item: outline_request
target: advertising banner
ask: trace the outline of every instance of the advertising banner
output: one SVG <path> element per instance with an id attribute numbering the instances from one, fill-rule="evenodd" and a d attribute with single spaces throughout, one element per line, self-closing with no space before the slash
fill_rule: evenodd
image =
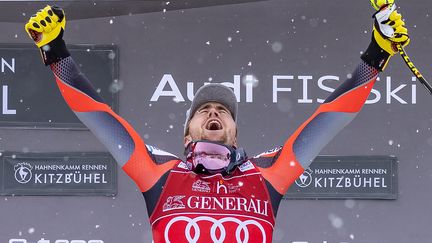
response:
<path id="1" fill-rule="evenodd" d="M 48 68 L 41 64 L 41 57 L 38 49 L 30 44 L 0 44 L 0 66 L 1 70 L 0 77 L 0 93 L 2 98 L 0 100 L 0 127 L 13 128 L 67 128 L 86 129 L 69 109 L 59 92 L 51 92 L 57 89 L 53 75 Z M 117 47 L 113 45 L 72 45 L 68 47 L 70 51 L 87 77 L 91 78 L 93 84 L 98 92 L 113 109 L 117 111 L 118 107 L 118 93 L 119 89 L 118 70 L 118 54 Z M 91 65 L 94 63 L 98 63 L 98 65 Z"/>
<path id="2" fill-rule="evenodd" d="M 311 165 L 295 182 L 290 188 L 286 194 L 284 199 L 304 199 L 308 198 L 335 199 L 347 199 L 351 198 L 360 199 L 397 199 L 397 159 L 393 156 L 318 156 Z"/>
<path id="3" fill-rule="evenodd" d="M 1 164 L 1 185 L 0 195 L 49 195 L 58 196 L 69 195 L 92 196 L 97 195 L 114 196 L 117 192 L 117 165 L 113 158 L 107 153 L 17 153 L 5 152 L 0 156 Z"/>

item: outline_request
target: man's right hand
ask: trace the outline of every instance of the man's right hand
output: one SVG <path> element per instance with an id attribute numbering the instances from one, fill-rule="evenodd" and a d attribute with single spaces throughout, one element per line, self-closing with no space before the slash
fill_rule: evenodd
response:
<path id="1" fill-rule="evenodd" d="M 393 55 L 398 52 L 396 45 L 400 45 L 404 46 L 408 45 L 410 41 L 407 29 L 401 15 L 396 11 L 396 5 L 392 4 L 383 7 L 379 11 L 374 14 L 375 24 L 374 23 L 373 37 L 379 46 L 390 55 Z"/>
<path id="2" fill-rule="evenodd" d="M 58 38 L 62 38 L 63 32 L 65 28 L 66 22 L 64 12 L 61 8 L 54 6 L 52 7 L 48 5 L 43 9 L 39 10 L 36 14 L 31 17 L 24 27 L 26 31 L 33 40 L 38 47 L 40 48 L 48 44 L 54 40 Z"/>
<path id="3" fill-rule="evenodd" d="M 382 71 L 385 69 L 390 59 L 398 50 L 397 45 L 405 46 L 408 45 L 410 40 L 407 29 L 401 15 L 396 10 L 396 6 L 393 4 L 383 6 L 378 12 L 376 12 L 373 16 L 375 20 L 372 36 L 372 40 L 368 48 L 362 56 L 362 60 L 366 62 L 370 66 Z"/>

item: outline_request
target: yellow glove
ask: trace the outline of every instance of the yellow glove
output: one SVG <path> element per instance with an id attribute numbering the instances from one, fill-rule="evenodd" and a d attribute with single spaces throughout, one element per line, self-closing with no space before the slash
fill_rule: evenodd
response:
<path id="1" fill-rule="evenodd" d="M 405 46 L 409 44 L 410 40 L 406 27 L 401 15 L 396 10 L 396 4 L 390 4 L 384 6 L 373 15 L 375 22 L 372 37 L 372 41 L 367 49 L 361 57 L 366 63 L 380 71 L 383 71 L 387 65 L 391 56 L 398 52 L 397 46 L 400 45 Z"/>
<path id="2" fill-rule="evenodd" d="M 63 39 L 62 40 L 64 29 L 65 31 L 66 20 L 64 12 L 61 8 L 54 6 L 48 6 L 40 10 L 34 15 L 33 15 L 25 25 L 25 29 L 26 31 L 40 49 L 41 55 L 44 63 L 47 65 L 61 61 L 61 60 L 70 56 L 70 54 Z"/>
<path id="3" fill-rule="evenodd" d="M 407 29 L 401 15 L 397 12 L 395 4 L 391 4 L 386 6 L 382 8 L 374 15 L 375 21 L 373 32 L 373 37 L 379 46 L 391 56 L 398 52 L 397 45 L 405 46 L 409 44 L 410 40 Z"/>
<path id="4" fill-rule="evenodd" d="M 48 5 L 43 9 L 39 10 L 36 14 L 31 17 L 25 26 L 25 30 L 34 41 L 36 45 L 40 48 L 51 42 L 61 35 L 62 35 L 66 24 L 66 20 L 63 9 L 54 6 L 52 7 Z"/>

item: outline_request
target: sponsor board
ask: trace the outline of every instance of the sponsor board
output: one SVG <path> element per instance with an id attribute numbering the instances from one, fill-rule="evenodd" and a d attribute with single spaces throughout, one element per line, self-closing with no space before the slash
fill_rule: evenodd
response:
<path id="1" fill-rule="evenodd" d="M 311 198 L 315 199 L 320 198 L 327 199 L 331 198 L 338 199 L 354 198 L 363 199 L 397 199 L 397 158 L 392 156 L 318 156 L 315 160 L 293 184 L 284 196 L 285 199 L 304 199 Z"/>
<path id="2" fill-rule="evenodd" d="M 269 74 L 269 80 L 259 80 L 253 75 L 248 74 L 246 75 L 234 74 L 231 81 L 219 82 L 214 80 L 210 83 L 220 83 L 232 89 L 236 97 L 238 102 L 253 103 L 260 96 L 265 95 L 272 100 L 272 104 L 280 102 L 282 96 L 287 93 L 291 93 L 294 99 L 297 104 L 312 104 L 316 103 L 320 104 L 324 103 L 326 97 L 336 90 L 337 84 L 341 84 L 345 80 L 344 76 L 336 74 L 328 75 L 313 75 L 310 73 L 307 75 L 297 75 L 293 73 L 283 75 Z M 381 82 L 383 87 L 376 86 L 371 90 L 371 94 L 364 104 L 384 104 L 388 105 L 399 104 L 403 105 L 410 104 L 417 105 L 417 83 L 415 75 L 411 77 L 411 82 L 407 80 L 401 84 L 397 81 L 393 80 L 391 76 L 387 76 L 380 79 L 378 76 L 377 81 Z M 152 95 L 149 100 L 151 102 L 159 102 L 160 99 L 167 98 L 174 103 L 191 101 L 194 96 L 194 91 L 197 85 L 201 86 L 211 82 L 198 83 L 198 82 L 179 80 L 173 73 L 165 73 L 160 75 L 161 77 L 158 83 L 154 85 L 156 87 Z M 265 94 L 260 86 L 260 93 L 254 90 L 258 83 L 267 85 L 272 91 Z M 328 94 L 320 97 L 314 96 L 312 90 L 317 90 L 324 91 Z"/>
<path id="3" fill-rule="evenodd" d="M 52 73 L 47 67 L 42 64 L 39 51 L 33 44 L 0 44 L 0 127 L 15 128 L 42 128 L 87 129 L 67 106 L 60 93 Z M 92 83 L 97 91 L 114 111 L 118 111 L 118 94 L 121 89 L 122 84 L 118 79 L 118 51 L 116 46 L 112 45 L 68 45 L 68 49 L 81 70 Z"/>
<path id="4" fill-rule="evenodd" d="M 229 211 L 233 211 L 253 213 L 261 215 L 268 216 L 269 208 L 269 202 L 267 201 L 254 198 L 250 198 L 230 196 L 223 197 L 203 196 L 195 196 L 175 195 L 173 196 L 169 196 L 164 203 L 162 211 L 164 212 L 174 210 L 196 210 L 194 209 L 204 210 L 221 211 L 219 210 Z"/>
<path id="5" fill-rule="evenodd" d="M 107 153 L 19 153 L 5 152 L 0 155 L 1 169 L 1 184 L 0 195 L 104 195 L 111 196 L 117 194 L 117 166 L 113 158 Z"/>

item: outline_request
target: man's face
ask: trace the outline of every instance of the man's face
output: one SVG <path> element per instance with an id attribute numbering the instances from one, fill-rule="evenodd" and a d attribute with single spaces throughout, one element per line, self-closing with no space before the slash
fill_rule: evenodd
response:
<path id="1" fill-rule="evenodd" d="M 226 107 L 219 103 L 213 102 L 208 102 L 199 107 L 193 116 L 189 123 L 188 130 L 188 134 L 186 135 L 184 140 L 185 146 L 190 142 L 196 140 L 207 140 L 211 141 L 220 142 L 224 144 L 232 146 L 236 146 L 236 124 L 230 112 Z"/>

